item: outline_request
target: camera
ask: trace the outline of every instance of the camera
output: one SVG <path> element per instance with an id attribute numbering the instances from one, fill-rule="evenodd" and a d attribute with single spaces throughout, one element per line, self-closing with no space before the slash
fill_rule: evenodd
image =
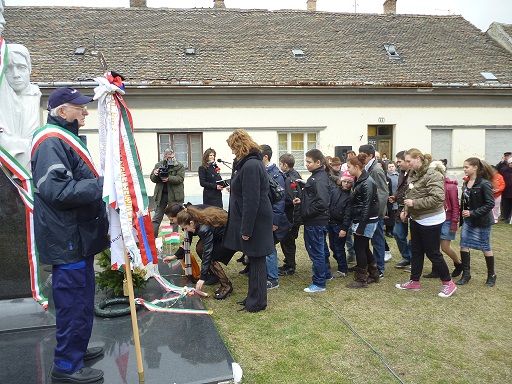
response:
<path id="1" fill-rule="evenodd" d="M 163 160 L 162 166 L 160 166 L 158 170 L 158 174 L 160 178 L 165 178 L 169 176 L 171 165 L 166 158 L 165 160 Z"/>

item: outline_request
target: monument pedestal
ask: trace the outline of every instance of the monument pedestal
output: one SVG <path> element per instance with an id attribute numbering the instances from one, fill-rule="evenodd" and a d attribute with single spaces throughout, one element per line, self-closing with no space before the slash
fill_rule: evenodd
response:
<path id="1" fill-rule="evenodd" d="M 31 297 L 30 273 L 27 252 L 27 245 L 25 221 L 25 207 L 16 189 L 4 173 L 0 170 L 0 267 L 0 300 L 27 297 Z"/>

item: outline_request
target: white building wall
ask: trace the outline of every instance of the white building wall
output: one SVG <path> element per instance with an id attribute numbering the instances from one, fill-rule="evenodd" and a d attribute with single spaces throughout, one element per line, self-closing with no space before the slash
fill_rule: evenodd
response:
<path id="1" fill-rule="evenodd" d="M 414 147 L 426 152 L 431 152 L 431 130 L 426 126 L 460 126 L 452 131 L 452 165 L 460 168 L 464 159 L 470 156 L 485 157 L 485 128 L 473 129 L 469 126 L 493 126 L 506 125 L 512 123 L 512 111 L 509 107 L 511 98 L 484 98 L 479 96 L 393 95 L 289 95 L 231 96 L 227 95 L 197 96 L 159 96 L 149 100 L 140 96 L 131 98 L 128 93 L 126 99 L 131 110 L 136 130 L 135 134 L 149 195 L 153 193 L 153 184 L 148 177 L 158 159 L 157 132 L 203 132 L 203 150 L 212 147 L 217 151 L 217 157 L 230 162 L 233 156 L 225 141 L 234 128 L 248 129 L 256 142 L 268 144 L 277 152 L 277 131 L 318 131 L 318 148 L 328 155 L 334 155 L 334 147 L 338 145 L 350 145 L 357 151 L 359 145 L 367 143 L 367 125 L 387 124 L 394 125 L 393 140 L 393 152 Z M 92 107 L 85 132 L 88 139 L 88 146 L 94 158 L 98 159 L 98 147 L 97 136 L 92 128 L 97 120 L 96 113 Z M 196 172 L 189 172 L 186 177 L 185 190 L 187 196 L 200 199 L 202 193 Z M 230 171 L 227 167 L 221 167 L 227 177 Z M 489 159 L 492 164 L 498 159 Z"/>

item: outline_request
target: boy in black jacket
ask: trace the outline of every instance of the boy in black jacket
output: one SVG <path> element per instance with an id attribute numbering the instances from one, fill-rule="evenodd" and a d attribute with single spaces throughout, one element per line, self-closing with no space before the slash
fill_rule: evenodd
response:
<path id="1" fill-rule="evenodd" d="M 354 182 L 354 177 L 346 170 L 340 177 L 341 187 L 336 186 L 331 189 L 329 212 L 330 216 L 328 227 L 329 246 L 338 265 L 338 269 L 336 273 L 336 277 L 346 277 L 348 270 L 345 248 L 345 245 L 347 232 L 350 227 L 352 222 L 350 214 L 351 206 L 351 189 Z M 330 271 L 330 266 L 328 256 L 326 261 L 327 275 L 329 279 Z"/>
<path id="2" fill-rule="evenodd" d="M 308 293 L 313 293 L 325 291 L 327 270 L 325 260 L 325 239 L 329 217 L 329 180 L 328 175 L 325 170 L 325 159 L 321 151 L 317 149 L 311 149 L 306 154 L 306 168 L 312 173 L 302 188 L 301 198 L 297 197 L 293 201 L 294 206 L 300 204 L 300 210 L 302 219 L 304 226 L 304 239 L 307 252 L 313 264 L 312 268 L 313 276 L 313 283 L 303 290 Z"/>
<path id="3" fill-rule="evenodd" d="M 281 248 L 284 255 L 284 262 L 283 266 L 279 267 L 279 276 L 291 275 L 295 273 L 296 263 L 296 247 L 295 240 L 297 239 L 300 226 L 302 224 L 300 216 L 300 207 L 293 204 L 293 198 L 300 196 L 301 186 L 295 181 L 301 178 L 300 174 L 294 169 L 295 160 L 292 154 L 286 153 L 279 158 L 279 166 L 285 177 L 285 211 L 287 218 L 292 225 L 286 237 L 280 241 Z"/>

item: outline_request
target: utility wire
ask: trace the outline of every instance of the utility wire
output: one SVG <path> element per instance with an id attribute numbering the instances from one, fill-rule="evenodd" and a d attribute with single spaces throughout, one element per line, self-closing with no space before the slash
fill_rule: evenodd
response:
<path id="1" fill-rule="evenodd" d="M 375 348 L 364 338 L 358 333 L 355 329 L 336 309 L 332 303 L 327 302 L 328 306 L 321 301 L 313 298 L 311 299 L 322 307 L 330 311 L 335 314 L 338 319 L 357 337 L 373 351 L 381 361 L 389 372 L 402 384 L 406 384 L 405 383 L 392 368 L 388 363 L 382 354 Z"/>

